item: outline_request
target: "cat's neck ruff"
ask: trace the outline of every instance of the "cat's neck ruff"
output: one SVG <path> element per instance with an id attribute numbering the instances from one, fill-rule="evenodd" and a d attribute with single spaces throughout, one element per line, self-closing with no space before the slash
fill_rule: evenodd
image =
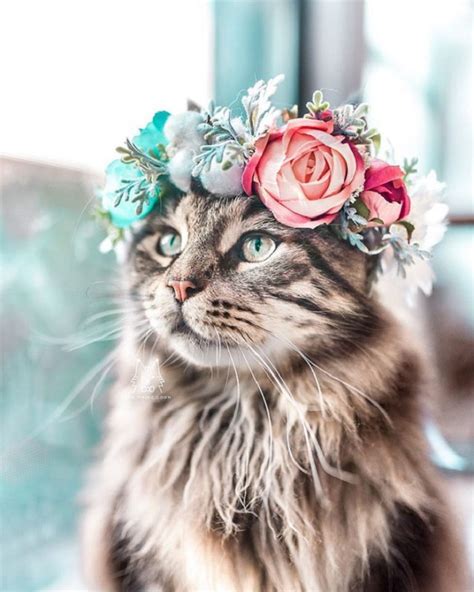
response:
<path id="1" fill-rule="evenodd" d="M 294 353 L 280 369 L 270 362 L 258 371 L 194 367 L 179 359 L 163 359 L 155 386 L 161 397 L 134 397 L 124 389 L 115 400 L 125 429 L 136 433 L 140 463 L 131 480 L 124 484 L 122 519 L 136 546 L 148 541 L 142 553 L 158 553 L 172 561 L 169 549 L 175 549 L 191 583 L 193 577 L 204 582 L 217 581 L 209 590 L 240 590 L 230 557 L 244 532 L 253 532 L 253 522 L 266 534 L 264 540 L 245 538 L 266 565 L 267 574 L 276 582 L 283 578 L 289 590 L 303 582 L 303 589 L 327 589 L 325 582 L 340 582 L 334 590 L 343 590 L 355 570 L 362 569 L 361 560 L 372 546 L 384 552 L 387 517 L 373 513 L 381 494 L 389 508 L 399 500 L 417 509 L 430 503 L 418 479 L 407 467 L 406 448 L 420 445 L 418 433 L 408 418 L 409 406 L 401 410 L 394 385 L 409 382 L 415 390 L 419 374 L 415 364 L 410 365 L 406 350 L 381 356 L 368 352 L 365 370 L 359 373 L 357 387 L 351 383 L 351 360 L 338 374 L 328 360 L 319 364 Z M 346 576 L 339 569 L 340 534 L 332 514 L 342 503 L 351 525 L 347 525 Z M 404 444 L 399 448 L 398 461 L 393 460 L 393 441 L 399 438 L 395 432 L 404 423 Z M 239 561 L 246 578 L 253 578 L 253 567 L 239 549 Z M 362 539 L 357 539 L 357 528 L 369 520 L 372 531 Z M 195 561 L 190 561 L 189 543 L 201 539 Z M 293 569 L 279 572 L 289 551 L 293 558 Z M 216 559 L 220 552 L 224 564 L 216 572 Z M 154 538 L 148 539 L 149 523 L 154 523 Z M 326 560 L 334 552 L 334 565 Z M 320 540 L 325 540 L 324 552 L 320 547 Z M 151 362 L 151 350 L 144 364 Z M 139 438 L 141 424 L 146 431 Z"/>

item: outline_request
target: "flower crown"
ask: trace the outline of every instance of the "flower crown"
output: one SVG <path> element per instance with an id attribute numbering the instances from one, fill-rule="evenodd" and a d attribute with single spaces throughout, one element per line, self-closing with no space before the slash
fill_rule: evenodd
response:
<path id="1" fill-rule="evenodd" d="M 296 106 L 290 109 L 276 109 L 270 100 L 284 76 L 280 75 L 267 82 L 259 81 L 242 97 L 243 116 L 234 116 L 228 107 L 216 107 L 212 102 L 206 110 L 189 111 L 172 115 L 163 111 L 156 113 L 150 123 L 122 147 L 116 148 L 121 158 L 110 163 L 106 170 L 106 183 L 102 193 L 101 215 L 109 229 L 108 245 L 113 246 L 127 234 L 126 229 L 150 214 L 161 200 L 172 194 L 179 195 L 189 191 L 193 182 L 214 196 L 252 196 L 261 200 L 279 222 L 290 227 L 308 228 L 329 224 L 341 238 L 368 255 L 384 254 L 379 260 L 378 271 L 394 266 L 404 277 L 408 265 L 428 258 L 432 247 L 443 235 L 447 206 L 438 202 L 443 187 L 432 173 L 424 178 L 415 176 L 417 160 L 405 161 L 402 167 L 390 164 L 378 157 L 381 139 L 377 130 L 367 127 L 367 104 L 347 105 L 332 109 L 319 90 L 315 92 L 304 117 L 298 117 Z"/>

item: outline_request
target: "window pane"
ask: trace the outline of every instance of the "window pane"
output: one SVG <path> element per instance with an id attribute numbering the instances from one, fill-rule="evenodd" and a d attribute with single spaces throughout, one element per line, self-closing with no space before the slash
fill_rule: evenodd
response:
<path id="1" fill-rule="evenodd" d="M 429 3 L 421 2 L 401 3 L 366 0 L 366 34 L 368 54 L 363 91 L 365 100 L 370 103 L 372 122 L 390 139 L 397 161 L 416 155 L 420 157 L 420 170 L 426 172 L 432 168 L 436 169 L 440 178 L 448 184 L 447 198 L 453 213 L 472 213 L 472 136 L 473 130 L 472 107 L 472 23 L 470 2 L 455 0 L 448 5 L 438 2 Z"/>

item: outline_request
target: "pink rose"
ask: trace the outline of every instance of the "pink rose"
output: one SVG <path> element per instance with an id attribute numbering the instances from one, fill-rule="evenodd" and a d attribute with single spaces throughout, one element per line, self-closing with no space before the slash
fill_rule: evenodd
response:
<path id="1" fill-rule="evenodd" d="M 374 159 L 366 173 L 366 181 L 364 185 L 364 191 L 361 193 L 360 198 L 369 210 L 369 221 L 375 218 L 383 221 L 383 225 L 389 225 L 406 217 L 410 211 L 410 201 L 403 178 L 404 174 L 400 167 L 390 165 L 383 161 L 378 159 Z M 374 226 L 381 225 L 380 221 L 369 222 L 369 226 Z"/>
<path id="2" fill-rule="evenodd" d="M 256 141 L 256 151 L 245 168 L 242 179 L 242 184 L 245 192 L 250 195 L 256 192 L 262 201 L 273 213 L 276 219 L 287 226 L 313 228 L 319 225 L 333 221 L 340 209 L 353 192 L 362 186 L 364 181 L 364 165 L 363 160 L 357 149 L 345 140 L 343 136 L 332 135 L 334 127 L 332 120 L 304 119 L 298 118 L 289 121 L 284 128 L 268 134 Z"/>

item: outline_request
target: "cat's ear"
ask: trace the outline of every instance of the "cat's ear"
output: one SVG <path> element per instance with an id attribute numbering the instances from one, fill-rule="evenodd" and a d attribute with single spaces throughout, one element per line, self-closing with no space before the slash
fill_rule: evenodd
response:
<path id="1" fill-rule="evenodd" d="M 191 99 L 188 98 L 187 101 L 187 111 L 201 112 L 202 110 L 201 106 L 197 103 Z"/>

